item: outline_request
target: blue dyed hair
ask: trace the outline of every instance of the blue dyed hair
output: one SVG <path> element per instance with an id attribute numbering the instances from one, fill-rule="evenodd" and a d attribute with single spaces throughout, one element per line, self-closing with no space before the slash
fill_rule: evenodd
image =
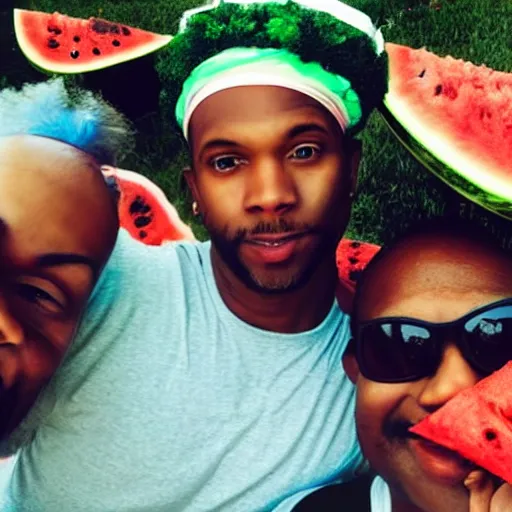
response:
<path id="1" fill-rule="evenodd" d="M 75 89 L 67 91 L 62 77 L 44 82 L 33 84 L 26 84 L 21 90 L 7 89 L 0 91 L 0 137 L 16 135 L 33 135 L 51 138 L 73 146 L 85 152 L 95 158 L 99 165 L 116 165 L 117 159 L 131 148 L 133 134 L 128 121 L 110 105 L 99 97 L 88 91 Z"/>

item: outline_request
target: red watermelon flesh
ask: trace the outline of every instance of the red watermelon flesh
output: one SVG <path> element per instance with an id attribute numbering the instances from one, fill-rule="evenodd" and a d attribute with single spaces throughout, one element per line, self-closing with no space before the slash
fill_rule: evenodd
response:
<path id="1" fill-rule="evenodd" d="M 389 89 L 381 110 L 392 131 L 420 162 L 462 195 L 500 215 L 512 218 L 512 97 L 512 73 L 502 72 L 448 56 L 441 57 L 424 49 L 415 49 L 387 42 L 386 48 L 389 58 Z"/>
<path id="2" fill-rule="evenodd" d="M 147 245 L 161 245 L 167 242 L 178 240 L 196 240 L 190 227 L 181 220 L 175 207 L 170 203 L 162 190 L 150 180 L 142 175 L 134 172 L 117 168 L 103 167 L 105 177 L 115 181 L 116 187 L 119 194 L 118 207 L 120 226 L 128 231 L 131 236 Z"/>
<path id="3" fill-rule="evenodd" d="M 338 246 L 336 253 L 336 261 L 338 269 L 338 274 L 341 281 L 347 284 L 353 289 L 360 274 L 371 259 L 380 250 L 380 246 L 365 242 L 343 238 Z"/>
<path id="4" fill-rule="evenodd" d="M 57 13 L 48 13 L 18 9 L 14 9 L 14 24 L 17 41 L 23 53 L 38 68 L 55 73 L 82 73 L 104 68 L 143 56 L 159 49 L 169 43 L 171 36 L 157 34 L 125 25 L 96 18 L 84 19 L 70 17 Z"/>
<path id="5" fill-rule="evenodd" d="M 503 368 L 477 383 L 474 387 L 462 391 L 440 408 L 410 429 L 411 432 L 456 452 L 472 462 L 512 484 L 512 361 Z"/>

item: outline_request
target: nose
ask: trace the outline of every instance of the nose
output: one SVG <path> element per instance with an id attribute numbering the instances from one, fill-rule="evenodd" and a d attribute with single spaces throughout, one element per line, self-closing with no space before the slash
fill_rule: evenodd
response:
<path id="1" fill-rule="evenodd" d="M 293 178 L 278 159 L 273 157 L 267 157 L 253 163 L 246 175 L 244 206 L 246 210 L 251 213 L 259 213 L 282 214 L 286 213 L 295 207 L 299 201 L 296 184 Z"/>
<path id="2" fill-rule="evenodd" d="M 4 295 L 0 294 L 0 346 L 11 345 L 19 345 L 23 343 L 24 337 L 24 331 L 22 325 L 15 317 L 10 310 Z"/>
<path id="3" fill-rule="evenodd" d="M 480 380 L 480 376 L 471 367 L 455 344 L 450 343 L 445 345 L 440 365 L 435 375 L 428 380 L 419 397 L 419 404 L 429 410 L 434 410 L 440 407 L 459 392 L 474 385 Z"/>

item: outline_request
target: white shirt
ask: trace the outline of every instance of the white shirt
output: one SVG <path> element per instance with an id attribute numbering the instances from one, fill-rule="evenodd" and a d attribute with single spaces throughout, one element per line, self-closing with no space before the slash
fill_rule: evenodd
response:
<path id="1" fill-rule="evenodd" d="M 372 483 L 371 488 L 370 494 L 371 500 L 371 512 L 391 512 L 391 498 L 389 488 L 386 483 L 382 478 L 377 476 Z"/>

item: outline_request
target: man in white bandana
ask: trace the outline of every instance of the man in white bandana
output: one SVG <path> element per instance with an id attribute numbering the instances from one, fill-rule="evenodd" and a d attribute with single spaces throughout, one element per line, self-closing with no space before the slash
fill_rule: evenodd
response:
<path id="1" fill-rule="evenodd" d="M 75 341 L 64 362 L 23 423 L 3 445 L 4 455 L 21 448 L 5 497 L 4 510 L 115 512 L 132 511 L 232 511 L 289 510 L 306 495 L 327 484 L 352 479 L 364 466 L 354 426 L 354 387 L 339 364 L 349 338 L 350 292 L 338 289 L 335 249 L 348 223 L 361 148 L 353 137 L 386 91 L 387 71 L 381 36 L 363 14 L 336 1 L 311 3 L 321 11 L 293 2 L 222 3 L 188 13 L 168 52 L 179 93 L 175 116 L 189 144 L 192 166 L 184 173 L 194 198 L 193 211 L 200 216 L 212 238 L 208 243 L 177 243 L 155 248 L 139 244 L 121 230 L 113 255 L 95 291 Z"/>

